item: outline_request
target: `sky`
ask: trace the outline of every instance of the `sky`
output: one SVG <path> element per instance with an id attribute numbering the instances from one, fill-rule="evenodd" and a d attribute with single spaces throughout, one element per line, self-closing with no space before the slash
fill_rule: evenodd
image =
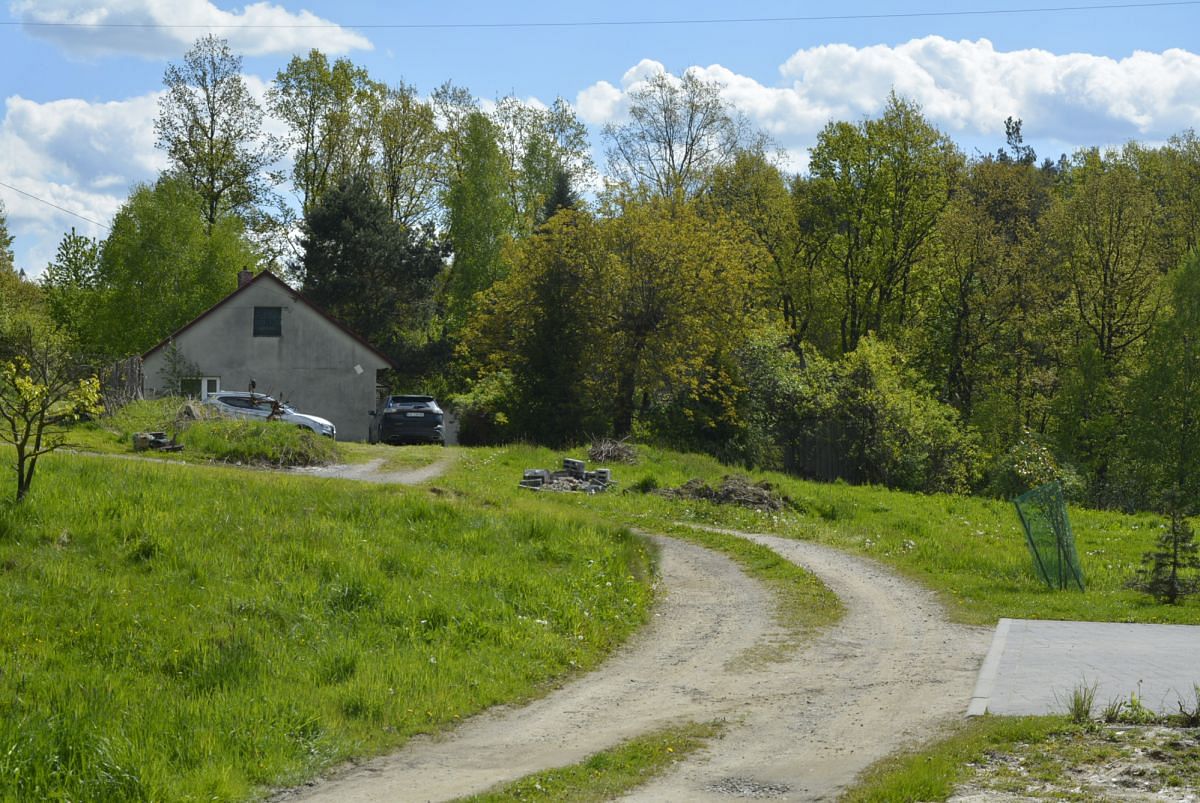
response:
<path id="1" fill-rule="evenodd" d="M 512 0 L 508 3 L 333 0 L 270 0 L 247 4 L 215 0 L 0 0 L 0 180 L 0 190 L 18 267 L 40 275 L 66 230 L 100 237 L 134 185 L 152 180 L 167 164 L 154 142 L 153 124 L 166 65 L 179 62 L 196 38 L 210 32 L 225 37 L 242 57 L 247 83 L 260 94 L 293 56 L 315 48 L 365 67 L 375 80 L 413 85 L 424 95 L 447 80 L 466 87 L 483 102 L 508 95 L 543 104 L 564 97 L 591 128 L 597 165 L 604 165 L 600 128 L 623 118 L 630 90 L 659 70 L 678 75 L 689 69 L 724 85 L 724 97 L 771 137 L 793 170 L 802 171 L 819 130 L 831 120 L 860 120 L 878 113 L 891 90 L 921 105 L 926 117 L 970 155 L 1002 147 L 1006 117 L 1022 118 L 1027 142 L 1043 157 L 1055 158 L 1083 146 L 1117 146 L 1132 139 L 1153 144 L 1200 123 L 1200 3 L 1135 0 L 850 0 L 811 2 L 774 0 L 572 3 Z"/>

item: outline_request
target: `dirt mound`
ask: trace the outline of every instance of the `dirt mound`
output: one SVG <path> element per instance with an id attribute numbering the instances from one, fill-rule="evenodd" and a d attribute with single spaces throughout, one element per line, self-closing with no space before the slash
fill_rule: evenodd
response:
<path id="1" fill-rule="evenodd" d="M 791 506 L 791 501 L 785 496 L 779 493 L 772 484 L 766 481 L 755 483 L 749 478 L 743 475 L 726 475 L 722 479 L 718 487 L 714 488 L 699 479 L 691 479 L 678 488 L 667 488 L 654 491 L 658 495 L 673 499 L 698 499 L 726 505 L 736 505 L 762 511 L 779 511 Z"/>

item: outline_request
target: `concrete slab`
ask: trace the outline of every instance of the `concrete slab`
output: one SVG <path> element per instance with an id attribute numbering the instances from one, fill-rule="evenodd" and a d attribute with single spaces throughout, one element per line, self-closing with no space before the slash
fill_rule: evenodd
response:
<path id="1" fill-rule="evenodd" d="M 1063 713 L 1076 686 L 1097 684 L 1096 711 L 1113 699 L 1128 699 L 1131 693 L 1138 693 L 1144 706 L 1160 713 L 1176 712 L 1179 699 L 1189 706 L 1197 704 L 1194 684 L 1200 684 L 1200 626 L 1108 623 L 1001 619 L 994 635 L 992 647 L 982 667 L 967 715 L 993 714 L 1012 715 Z"/>

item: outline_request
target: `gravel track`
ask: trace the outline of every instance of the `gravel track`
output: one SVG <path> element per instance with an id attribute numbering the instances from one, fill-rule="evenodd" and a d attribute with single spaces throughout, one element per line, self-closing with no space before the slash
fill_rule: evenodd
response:
<path id="1" fill-rule="evenodd" d="M 675 539 L 651 536 L 660 549 L 659 599 L 649 624 L 598 669 L 525 706 L 493 708 L 441 737 L 416 737 L 396 753 L 358 765 L 317 784 L 277 795 L 277 801 L 445 801 L 549 768 L 571 764 L 623 740 L 676 721 L 724 719 L 730 724 L 723 738 L 625 799 L 640 801 L 819 800 L 834 799 L 867 765 L 899 748 L 932 736 L 949 720 L 963 717 L 991 631 L 949 623 L 933 594 L 870 561 L 815 544 L 763 535 L 732 533 L 763 544 L 818 575 L 847 606 L 843 620 L 779 661 L 746 660 L 764 647 L 786 642 L 790 636 L 776 625 L 772 595 L 723 555 Z"/>
<path id="2" fill-rule="evenodd" d="M 345 479 L 382 484 L 416 485 L 434 479 L 443 474 L 452 464 L 455 458 L 451 455 L 447 455 L 430 464 L 416 468 L 388 472 L 381 469 L 385 461 L 381 457 L 363 463 L 299 468 L 291 469 L 291 473 L 298 473 L 310 476 Z"/>

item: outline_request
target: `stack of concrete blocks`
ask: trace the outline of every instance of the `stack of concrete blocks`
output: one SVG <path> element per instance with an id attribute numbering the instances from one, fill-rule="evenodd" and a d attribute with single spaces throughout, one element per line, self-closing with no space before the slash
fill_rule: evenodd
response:
<path id="1" fill-rule="evenodd" d="M 612 484 L 611 470 L 606 468 L 588 472 L 584 461 L 564 457 L 562 469 L 557 471 L 551 471 L 544 469 L 526 469 L 519 486 L 533 490 L 579 491 L 591 494 L 607 491 Z"/>

